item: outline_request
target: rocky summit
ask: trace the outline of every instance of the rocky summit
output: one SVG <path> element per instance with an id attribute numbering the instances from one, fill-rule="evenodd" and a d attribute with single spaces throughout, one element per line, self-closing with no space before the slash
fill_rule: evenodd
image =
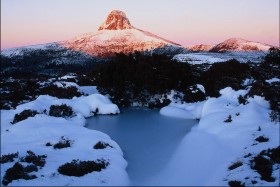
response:
<path id="1" fill-rule="evenodd" d="M 98 30 L 119 30 L 132 29 L 134 28 L 130 23 L 129 19 L 127 18 L 125 13 L 121 11 L 117 10 L 113 10 L 108 16 L 105 22 L 100 26 Z"/>

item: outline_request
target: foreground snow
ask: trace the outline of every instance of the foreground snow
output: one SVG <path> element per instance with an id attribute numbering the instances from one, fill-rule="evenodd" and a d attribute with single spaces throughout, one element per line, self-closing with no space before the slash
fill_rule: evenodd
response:
<path id="1" fill-rule="evenodd" d="M 85 123 L 85 117 L 93 116 L 95 111 L 99 114 L 114 114 L 119 113 L 118 107 L 112 103 L 109 99 L 99 94 L 93 94 L 93 95 L 70 99 L 59 99 L 48 96 L 39 96 L 36 100 L 19 106 L 14 110 L 1 110 L 1 155 L 19 152 L 19 157 L 26 157 L 26 151 L 31 150 L 37 155 L 47 155 L 46 161 L 46 165 L 37 172 L 31 172 L 39 178 L 31 180 L 14 180 L 8 185 L 31 186 L 39 185 L 52 186 L 59 186 L 72 185 L 76 186 L 97 185 L 127 185 L 129 181 L 127 174 L 125 170 L 127 163 L 123 158 L 123 154 L 119 146 L 107 135 L 98 131 L 88 129 L 84 127 Z M 80 177 L 68 176 L 58 173 L 58 167 L 77 158 L 82 161 L 94 161 L 98 159 L 103 159 L 110 162 L 106 169 L 103 169 L 99 172 L 93 172 Z M 66 104 L 72 107 L 76 115 L 69 118 L 61 118 L 49 116 L 43 113 L 19 122 L 13 125 L 9 122 L 12 122 L 15 114 L 19 113 L 27 109 L 35 110 L 42 112 L 49 109 L 51 105 L 59 105 Z M 72 143 L 71 147 L 60 149 L 55 149 L 51 146 L 46 146 L 47 143 L 54 144 L 60 141 L 62 137 L 69 139 Z M 14 165 L 16 161 L 1 164 L 1 179 L 3 179 L 6 170 Z M 112 146 L 104 149 L 94 149 L 93 146 L 100 141 L 105 142 Z"/>
<path id="2" fill-rule="evenodd" d="M 171 104 L 160 111 L 161 114 L 171 116 L 185 118 L 201 118 L 198 126 L 194 127 L 191 132 L 187 134 L 177 149 L 175 154 L 169 163 L 167 168 L 159 174 L 157 178 L 149 183 L 151 184 L 164 185 L 200 185 L 198 186 L 209 185 L 214 186 L 219 185 L 226 186 L 230 180 L 239 180 L 250 186 L 254 184 L 250 183 L 253 180 L 257 181 L 257 185 L 266 186 L 277 186 L 279 183 L 279 173 L 280 167 L 275 167 L 272 176 L 276 179 L 275 182 L 267 182 L 260 179 L 260 175 L 249 167 L 249 158 L 243 157 L 250 152 L 253 156 L 258 154 L 263 150 L 270 148 L 275 148 L 279 146 L 279 123 L 271 122 L 269 116 L 269 103 L 262 98 L 258 96 L 249 99 L 248 105 L 239 104 L 237 99 L 239 95 L 244 95 L 248 92 L 245 90 L 235 91 L 230 88 L 226 88 L 220 91 L 221 95 L 219 98 L 211 98 L 204 102 L 189 104 Z M 243 162 L 244 165 L 234 170 L 228 170 L 229 165 L 237 161 Z M 264 136 L 270 139 L 268 142 L 259 143 L 255 139 L 260 136 Z M 169 177 L 169 182 L 162 184 L 159 182 L 161 177 Z M 228 123 L 224 122 L 230 114 L 232 121 Z M 176 175 L 173 174 L 176 170 Z"/>

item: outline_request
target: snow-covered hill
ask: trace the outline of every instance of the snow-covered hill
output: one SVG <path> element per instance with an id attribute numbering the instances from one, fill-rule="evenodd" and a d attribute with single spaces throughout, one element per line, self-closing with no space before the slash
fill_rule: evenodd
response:
<path id="1" fill-rule="evenodd" d="M 1 55 L 9 57 L 22 56 L 26 54 L 26 52 L 32 53 L 34 51 L 41 50 L 45 51 L 50 50 L 56 53 L 57 56 L 63 56 L 67 55 L 71 60 L 71 56 L 75 56 L 77 52 L 85 57 L 89 56 L 98 57 L 110 57 L 116 55 L 114 54 L 122 52 L 126 54 L 136 52 L 134 51 L 147 52 L 155 52 L 167 54 L 181 53 L 186 51 L 186 49 L 177 44 L 162 38 L 149 32 L 138 29 L 132 26 L 129 21 L 124 12 L 120 11 L 114 10 L 108 16 L 105 22 L 99 27 L 98 31 L 81 35 L 69 40 L 44 44 L 22 47 L 9 49 L 5 49 L 1 51 Z"/>
<path id="2" fill-rule="evenodd" d="M 213 47 L 210 51 L 213 52 L 226 52 L 230 51 L 231 53 L 232 51 L 239 52 L 244 51 L 248 52 L 257 51 L 268 51 L 272 46 L 265 44 L 264 44 L 257 42 L 249 41 L 244 39 L 236 38 L 231 38 Z"/>

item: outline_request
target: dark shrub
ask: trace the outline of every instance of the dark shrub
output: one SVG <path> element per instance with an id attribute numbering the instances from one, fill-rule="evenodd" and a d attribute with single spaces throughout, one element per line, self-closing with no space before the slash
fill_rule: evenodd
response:
<path id="1" fill-rule="evenodd" d="M 278 48 L 273 47 L 269 49 L 269 53 L 266 55 L 264 61 L 265 59 L 265 64 L 274 65 L 278 65 L 279 67 L 280 63 L 280 49 Z"/>
<path id="2" fill-rule="evenodd" d="M 276 163 L 280 164 L 280 146 L 279 146 L 276 148 L 265 150 L 263 150 L 260 154 L 260 155 L 264 155 L 270 157 L 272 162 L 275 163 Z"/>
<path id="3" fill-rule="evenodd" d="M 38 170 L 37 166 L 33 164 L 29 165 L 24 168 L 24 172 L 30 173 L 31 172 L 35 172 L 33 171 L 37 172 Z"/>
<path id="4" fill-rule="evenodd" d="M 170 58 L 162 55 L 143 55 L 139 53 L 131 54 L 132 55 L 117 54 L 115 58 L 109 62 L 98 65 L 92 75 L 95 77 L 95 83 L 98 87 L 98 90 L 103 94 L 109 94 L 112 101 L 122 107 L 129 106 L 133 102 L 139 102 L 144 104 L 148 104 L 150 98 L 157 94 L 162 94 L 172 90 L 183 91 L 188 87 L 195 84 L 196 77 L 195 76 L 190 65 L 186 63 L 180 63 L 172 61 Z"/>
<path id="5" fill-rule="evenodd" d="M 243 104 L 244 105 L 248 104 L 248 101 L 242 96 L 240 94 L 238 98 L 239 104 Z"/>
<path id="6" fill-rule="evenodd" d="M 58 172 L 64 175 L 71 176 L 75 176 L 79 177 L 92 172 L 95 171 L 100 171 L 108 166 L 109 163 L 108 162 L 104 160 L 90 161 L 85 161 L 73 160 L 69 163 L 67 163 L 63 165 L 58 168 Z"/>
<path id="7" fill-rule="evenodd" d="M 73 141 L 68 139 L 63 136 L 62 136 L 60 141 L 57 143 L 53 145 L 54 149 L 61 149 L 69 147 L 71 147 L 71 146 L 73 143 Z"/>
<path id="8" fill-rule="evenodd" d="M 57 85 L 49 85 L 41 89 L 39 95 L 49 95 L 54 97 L 61 98 L 71 99 L 76 96 L 77 97 L 81 96 L 81 94 L 76 87 L 71 86 L 66 88 L 60 87 L 55 86 Z"/>
<path id="9" fill-rule="evenodd" d="M 27 153 L 28 155 L 24 157 L 23 157 L 19 160 L 22 162 L 32 163 L 37 166 L 42 167 L 44 167 L 45 163 L 46 163 L 45 158 L 48 156 L 44 155 L 39 155 L 37 156 L 34 152 L 30 151 L 27 151 Z"/>
<path id="10" fill-rule="evenodd" d="M 73 115 L 74 113 L 71 107 L 66 105 L 67 104 L 64 104 L 60 105 L 51 105 L 50 107 L 49 114 L 50 116 L 59 117 L 69 117 Z"/>
<path id="11" fill-rule="evenodd" d="M 270 112 L 269 115 L 269 116 L 271 120 L 271 122 L 279 122 L 280 120 L 280 112 L 275 110 L 274 110 Z"/>
<path id="12" fill-rule="evenodd" d="M 1 164 L 9 162 L 13 162 L 14 160 L 14 158 L 18 158 L 18 154 L 20 153 L 16 152 L 18 153 L 13 153 L 5 155 L 2 155 L 0 161 Z"/>
<path id="13" fill-rule="evenodd" d="M 257 183 L 257 181 L 256 180 L 252 180 L 251 182 L 253 185 Z"/>
<path id="14" fill-rule="evenodd" d="M 108 147 L 113 148 L 112 146 L 107 143 L 99 141 L 99 142 L 94 145 L 94 149 L 104 149 Z"/>
<path id="15" fill-rule="evenodd" d="M 224 122 L 228 123 L 232 122 L 232 116 L 230 114 L 228 117 Z"/>
<path id="16" fill-rule="evenodd" d="M 255 170 L 261 175 L 261 179 L 266 181 L 269 182 L 274 182 L 275 180 L 272 176 L 271 178 L 272 172 L 272 162 L 268 159 L 259 154 L 251 160 L 250 159 L 251 167 L 251 168 Z"/>
<path id="17" fill-rule="evenodd" d="M 234 180 L 236 181 L 229 181 L 228 184 L 230 187 L 245 187 L 245 184 L 243 183 L 240 182 L 242 181 L 238 181 Z"/>
<path id="18" fill-rule="evenodd" d="M 249 65 L 245 63 L 241 63 L 236 60 L 228 60 L 230 61 L 220 63 L 216 63 L 211 66 L 207 71 L 202 74 L 201 80 L 205 89 L 207 95 L 212 97 L 216 97 L 220 95 L 219 92 L 222 89 L 226 87 L 231 87 L 236 90 L 242 89 L 243 88 L 241 85 L 244 79 L 246 79 L 250 73 L 250 69 Z"/>
<path id="19" fill-rule="evenodd" d="M 234 163 L 228 167 L 229 170 L 233 170 L 243 165 L 243 163 L 239 161 Z"/>
<path id="20" fill-rule="evenodd" d="M 195 85 L 196 86 L 192 86 L 187 89 L 186 90 L 184 93 L 184 101 L 191 103 L 205 100 L 206 98 L 206 97 L 205 93 L 201 90 Z"/>
<path id="21" fill-rule="evenodd" d="M 25 168 L 18 162 L 17 162 L 12 166 L 14 167 L 9 168 L 6 172 L 3 178 L 2 183 L 4 185 L 8 185 L 11 181 L 21 179 L 29 180 L 37 178 L 35 175 L 29 175 L 25 172 Z"/>
<path id="22" fill-rule="evenodd" d="M 269 138 L 262 136 L 260 136 L 255 139 L 255 140 L 261 143 L 264 142 L 268 142 L 269 140 Z"/>
<path id="23" fill-rule="evenodd" d="M 251 155 L 253 154 L 249 153 L 245 155 L 244 158 L 247 158 L 253 156 Z"/>
<path id="24" fill-rule="evenodd" d="M 49 142 L 48 142 L 44 145 L 47 146 L 51 146 L 53 145 Z"/>
<path id="25" fill-rule="evenodd" d="M 22 121 L 30 117 L 33 117 L 38 114 L 38 112 L 34 110 L 25 110 L 21 112 L 22 113 L 17 114 L 14 116 L 14 120 L 13 120 L 12 124 L 14 124 L 20 121 Z"/>
<path id="26" fill-rule="evenodd" d="M 246 96 L 247 97 L 252 97 L 255 95 L 263 96 L 267 101 L 269 101 L 271 109 L 273 110 L 271 114 L 270 115 L 272 121 L 279 121 L 280 115 L 280 97 L 279 95 L 280 89 L 279 85 L 271 85 L 263 81 L 259 81 L 255 82 Z"/>
<path id="27" fill-rule="evenodd" d="M 161 99 L 155 99 L 154 101 L 150 102 L 149 101 L 148 107 L 152 109 L 155 108 L 161 108 L 166 106 L 170 104 L 172 102 L 168 99 L 164 99 L 160 100 Z"/>
<path id="28" fill-rule="evenodd" d="M 18 74 L 10 74 L 6 75 L 6 74 L 1 72 L 1 76 L 0 85 L 1 89 L 0 94 L 1 99 L 0 101 L 2 109 L 12 109 L 21 104 L 32 101 L 32 100 L 36 99 L 37 95 L 36 93 L 39 87 L 39 83 L 42 78 L 37 76 L 33 74 L 25 75 L 22 72 L 18 72 Z M 2 66 L 2 62 L 1 60 L 1 64 Z"/>

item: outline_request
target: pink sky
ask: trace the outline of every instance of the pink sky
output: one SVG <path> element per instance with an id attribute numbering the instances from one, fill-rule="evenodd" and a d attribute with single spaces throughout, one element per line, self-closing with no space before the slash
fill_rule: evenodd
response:
<path id="1" fill-rule="evenodd" d="M 216 44 L 233 37 L 241 38 L 273 45 L 279 46 L 279 0 L 177 0 L 173 1 L 167 0 L 143 0 L 139 1 L 123 0 L 106 0 L 102 1 L 98 0 L 1 0 L 1 49 L 43 43 L 65 40 L 89 32 L 95 32 L 105 19 L 110 11 L 116 9 L 124 11 L 127 15 L 133 26 L 148 31 L 184 46 L 199 44 Z"/>

